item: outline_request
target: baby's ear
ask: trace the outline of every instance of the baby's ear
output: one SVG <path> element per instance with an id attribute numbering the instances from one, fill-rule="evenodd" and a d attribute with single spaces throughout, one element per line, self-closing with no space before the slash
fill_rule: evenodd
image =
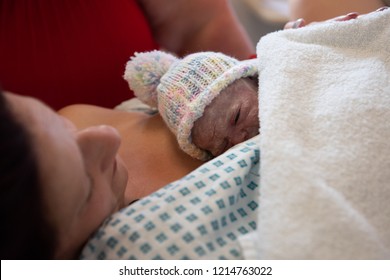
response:
<path id="1" fill-rule="evenodd" d="M 152 107 L 157 108 L 158 102 L 158 97 L 157 88 L 163 75 L 168 71 L 172 64 L 179 59 L 168 53 L 160 51 L 150 51 L 152 52 L 137 53 L 128 61 L 124 75 L 124 79 L 128 82 L 130 88 L 141 101 Z"/>

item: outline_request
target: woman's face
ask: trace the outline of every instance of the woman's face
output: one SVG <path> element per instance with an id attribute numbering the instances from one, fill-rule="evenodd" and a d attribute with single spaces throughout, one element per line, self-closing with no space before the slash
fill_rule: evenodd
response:
<path id="1" fill-rule="evenodd" d="M 233 146 L 251 138 L 259 134 L 258 99 L 257 85 L 255 80 L 247 79 L 238 80 L 229 86 L 218 95 L 205 109 L 202 117 L 195 122 L 192 131 L 192 140 L 195 145 L 200 148 L 208 151 L 215 157 L 221 154 Z"/>
<path id="2" fill-rule="evenodd" d="M 56 257 L 61 258 L 68 258 L 75 257 L 78 252 L 91 234 L 96 230 L 105 218 L 128 203 L 124 198 L 124 193 L 128 180 L 127 170 L 117 153 L 121 141 L 118 133 L 114 128 L 107 126 L 97 126 L 78 131 L 71 122 L 60 116 L 42 103 L 32 98 L 24 97 L 8 93 L 6 97 L 11 105 L 14 113 L 18 120 L 30 131 L 37 156 L 41 182 L 43 187 L 42 192 L 49 220 L 57 228 L 59 239 L 58 249 Z"/>

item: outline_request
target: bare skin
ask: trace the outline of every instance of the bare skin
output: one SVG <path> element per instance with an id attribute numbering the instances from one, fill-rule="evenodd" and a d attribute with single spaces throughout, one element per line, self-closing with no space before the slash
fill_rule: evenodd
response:
<path id="1" fill-rule="evenodd" d="M 215 51 L 219 51 L 240 59 L 246 59 L 255 52 L 252 42 L 236 16 L 232 7 L 229 1 L 223 0 L 148 0 L 137 0 L 143 10 L 150 24 L 155 38 L 162 47 L 181 56 L 194 52 L 211 50 Z"/>
<path id="2" fill-rule="evenodd" d="M 129 185 L 126 189 L 125 193 L 125 197 L 130 196 L 140 198 L 149 194 L 165 185 L 182 177 L 195 169 L 203 163 L 194 159 L 181 151 L 173 134 L 167 128 L 161 117 L 158 115 L 150 116 L 143 113 L 133 113 L 118 111 L 87 105 L 72 105 L 59 111 L 59 114 L 69 119 L 80 129 L 91 126 L 105 124 L 115 127 L 119 132 L 121 136 L 122 142 L 119 150 L 119 154 L 127 167 L 129 176 Z"/>
<path id="3" fill-rule="evenodd" d="M 324 22 L 333 21 L 346 21 L 355 19 L 359 17 L 361 15 L 357 12 L 350 12 L 350 13 L 332 18 L 324 21 L 308 21 L 304 18 L 300 18 L 296 20 L 287 22 L 284 27 L 284 29 L 292 29 L 301 28 L 308 25 L 320 24 Z M 375 12 L 380 12 L 389 8 L 390 7 L 384 6 L 375 10 L 370 12 L 370 13 Z"/>
<path id="4" fill-rule="evenodd" d="M 300 18 L 304 18 L 307 23 L 322 21 L 352 12 L 363 14 L 371 12 L 385 5 L 383 3 L 381 0 L 345 0 L 341 1 L 331 0 L 289 0 L 290 14 L 291 20 L 296 20 Z"/>

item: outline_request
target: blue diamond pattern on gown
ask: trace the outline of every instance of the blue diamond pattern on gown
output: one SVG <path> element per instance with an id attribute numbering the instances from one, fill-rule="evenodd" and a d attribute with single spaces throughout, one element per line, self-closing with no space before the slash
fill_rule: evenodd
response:
<path id="1" fill-rule="evenodd" d="M 220 156 L 206 163 L 193 172 L 119 211 L 107 219 L 85 246 L 81 254 L 81 259 L 233 259 L 242 259 L 243 257 L 237 238 L 255 230 L 257 217 L 260 175 L 260 162 L 259 135 L 232 148 Z"/>

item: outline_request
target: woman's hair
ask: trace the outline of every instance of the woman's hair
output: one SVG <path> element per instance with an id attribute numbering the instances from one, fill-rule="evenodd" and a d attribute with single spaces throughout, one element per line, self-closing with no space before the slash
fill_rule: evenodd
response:
<path id="1" fill-rule="evenodd" d="M 0 200 L 1 213 L 0 219 L 1 223 L 0 238 L 1 242 L 0 259 L 53 259 L 56 240 L 53 228 L 47 221 L 48 215 L 44 208 L 42 189 L 39 178 L 38 164 L 29 132 L 16 118 L 11 109 L 11 108 L 0 88 Z"/>

